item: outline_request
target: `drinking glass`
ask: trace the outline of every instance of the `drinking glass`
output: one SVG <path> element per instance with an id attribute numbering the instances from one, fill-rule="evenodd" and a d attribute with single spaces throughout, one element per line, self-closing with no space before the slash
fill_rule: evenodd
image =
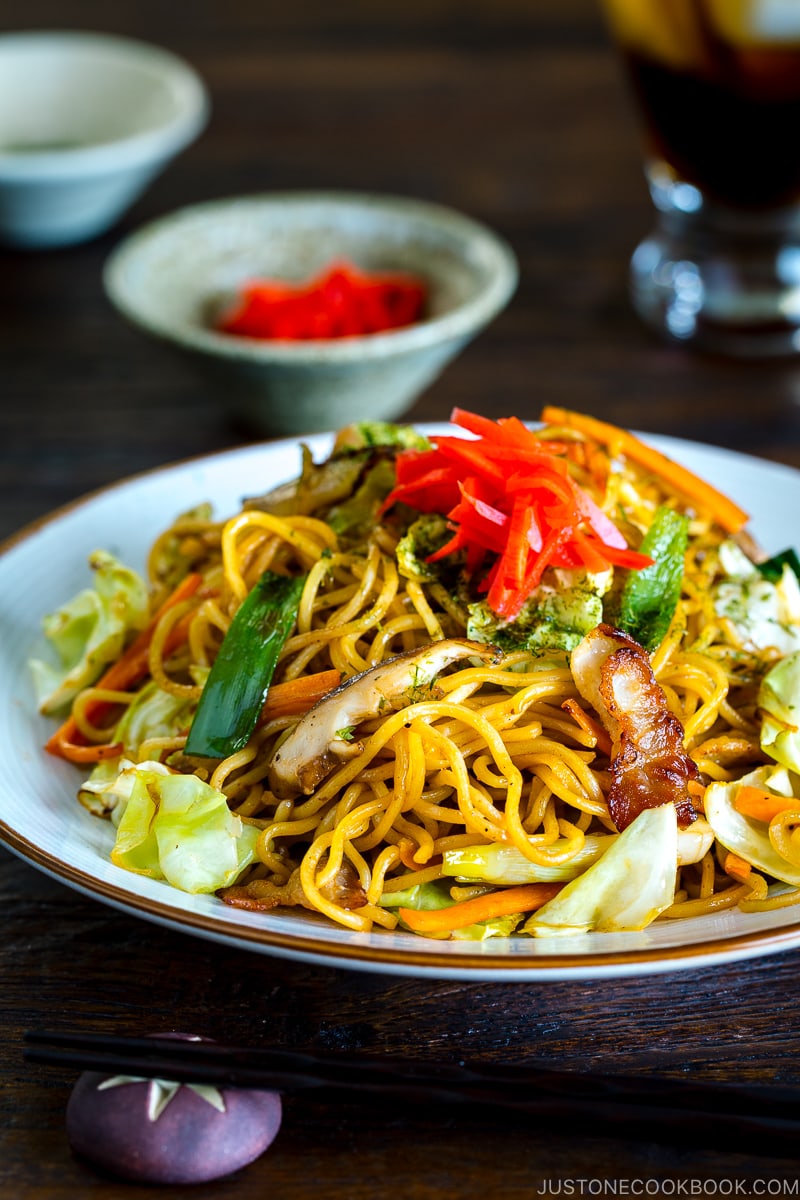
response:
<path id="1" fill-rule="evenodd" d="M 645 170 L 656 215 L 655 229 L 634 251 L 630 268 L 631 298 L 641 318 L 669 338 L 726 354 L 754 357 L 800 353 L 800 0 L 602 0 L 641 115 L 645 149 Z"/>

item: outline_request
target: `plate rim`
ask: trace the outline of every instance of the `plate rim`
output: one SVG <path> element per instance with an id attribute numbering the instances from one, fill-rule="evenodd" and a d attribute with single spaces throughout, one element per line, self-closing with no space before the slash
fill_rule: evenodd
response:
<path id="1" fill-rule="evenodd" d="M 0 836 L 6 848 L 33 867 L 86 896 L 140 918 L 238 948 L 330 966 L 381 972 L 381 968 L 394 968 L 399 974 L 443 978 L 465 978 L 475 980 L 559 981 L 646 974 L 691 968 L 701 959 L 703 966 L 797 949 L 800 930 L 797 923 L 773 930 L 734 934 L 721 938 L 682 945 L 580 955 L 543 954 L 512 966 L 508 957 L 489 950 L 480 954 L 465 952 L 453 960 L 411 948 L 397 948 L 388 941 L 385 950 L 343 942 L 324 942 L 311 936 L 291 934 L 255 926 L 230 926 L 209 914 L 177 909 L 95 877 L 77 867 L 56 860 L 0 820 Z"/>

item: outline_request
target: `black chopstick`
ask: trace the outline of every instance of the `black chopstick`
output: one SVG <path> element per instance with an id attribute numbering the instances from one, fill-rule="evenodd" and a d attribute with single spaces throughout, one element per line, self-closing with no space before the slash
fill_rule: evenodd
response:
<path id="1" fill-rule="evenodd" d="M 285 1094 L 310 1093 L 320 1098 L 364 1098 L 387 1095 L 419 1105 L 445 1103 L 511 1110 L 550 1124 L 561 1121 L 577 1122 L 584 1135 L 600 1134 L 672 1143 L 686 1141 L 729 1146 L 734 1138 L 742 1152 L 797 1158 L 800 1135 L 800 1089 L 765 1084 L 708 1084 L 682 1079 L 560 1072 L 516 1063 L 435 1063 L 368 1055 L 319 1055 L 273 1047 L 236 1047 L 215 1042 L 39 1030 L 25 1033 L 24 1057 L 28 1062 L 138 1077 L 168 1079 L 178 1082 L 276 1090 Z"/>

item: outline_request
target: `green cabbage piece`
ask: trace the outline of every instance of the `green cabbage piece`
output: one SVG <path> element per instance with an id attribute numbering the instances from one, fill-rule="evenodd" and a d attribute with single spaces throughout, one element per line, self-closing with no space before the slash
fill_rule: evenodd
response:
<path id="1" fill-rule="evenodd" d="M 733 621 L 745 644 L 758 649 L 776 648 L 781 654 L 788 655 L 800 649 L 800 584 L 791 567 L 784 565 L 782 574 L 776 583 L 764 578 L 754 569 L 750 574 L 729 577 L 717 584 L 713 590 L 715 613 Z"/>
<path id="2" fill-rule="evenodd" d="M 568 861 L 550 866 L 535 864 L 512 845 L 501 843 L 461 848 L 443 852 L 443 874 L 463 882 L 479 882 L 498 885 L 520 885 L 538 882 L 568 882 L 584 872 L 618 841 L 619 834 L 586 835 L 582 848 Z M 700 861 L 713 841 L 713 834 L 708 825 L 701 817 L 685 829 L 679 828 L 677 834 L 677 865 L 683 865 Z M 549 849 L 557 851 L 567 846 L 567 839 L 557 839 Z"/>
<path id="3" fill-rule="evenodd" d="M 755 576 L 760 573 L 755 564 L 733 539 L 727 539 L 721 542 L 718 550 L 719 562 L 722 572 L 728 579 L 743 579 Z"/>
<path id="4" fill-rule="evenodd" d="M 393 459 L 380 459 L 366 471 L 363 480 L 352 495 L 345 500 L 329 509 L 326 520 L 339 536 L 351 539 L 366 536 L 377 522 L 379 507 L 389 494 L 395 483 L 395 471 Z"/>
<path id="5" fill-rule="evenodd" d="M 523 931 L 538 937 L 643 929 L 674 901 L 677 858 L 677 817 L 674 805 L 667 804 L 656 808 L 643 810 L 617 838 L 614 843 L 598 861 L 565 887 L 526 921 Z"/>
<path id="6" fill-rule="evenodd" d="M 410 449 L 425 450 L 430 448 L 430 441 L 412 426 L 379 421 L 366 421 L 351 424 L 338 432 L 335 443 L 334 454 L 344 449 L 356 449 L 376 447 L 394 446 L 400 449 Z"/>
<path id="7" fill-rule="evenodd" d="M 145 761 L 138 763 L 123 756 L 106 759 L 97 763 L 90 776 L 82 785 L 78 793 L 78 800 L 96 816 L 110 817 L 114 825 L 118 823 L 137 778 L 137 772 L 152 772 L 166 776 L 171 774 L 169 768 L 159 761 Z"/>
<path id="8" fill-rule="evenodd" d="M 43 632 L 55 653 L 56 665 L 37 658 L 29 662 L 41 713 L 52 716 L 64 709 L 82 689 L 96 682 L 106 666 L 119 657 L 130 634 L 145 628 L 149 613 L 149 599 L 147 585 L 139 575 L 105 551 L 96 551 L 90 556 L 89 564 L 94 574 L 94 586 L 82 591 L 60 609 L 43 619 Z"/>
<path id="9" fill-rule="evenodd" d="M 403 890 L 385 892 L 380 896 L 379 905 L 386 908 L 398 908 L 402 907 L 422 911 L 434 910 L 449 907 L 453 902 L 447 891 L 440 885 L 434 882 L 422 883 Z"/>
<path id="10" fill-rule="evenodd" d="M 98 762 L 87 779 L 81 785 L 77 794 L 78 800 L 85 808 L 96 816 L 114 818 L 114 813 L 122 798 L 127 800 L 127 793 L 123 795 L 120 790 L 120 785 L 124 772 L 124 766 L 133 765 L 119 757 L 111 757 Z"/>
<path id="11" fill-rule="evenodd" d="M 513 845 L 497 843 L 445 851 L 443 857 L 443 873 L 464 882 L 482 882 L 499 885 L 518 885 L 536 882 L 569 881 L 583 872 L 607 850 L 619 835 L 610 834 L 601 836 L 589 835 L 585 837 L 583 847 L 566 863 L 543 866 L 533 862 Z M 557 851 L 567 845 L 567 839 L 557 839 L 550 849 Z"/>
<path id="12" fill-rule="evenodd" d="M 800 797 L 800 778 L 782 765 L 758 767 L 737 781 L 726 783 L 714 782 L 707 787 L 704 799 L 706 817 L 721 845 L 769 876 L 795 887 L 800 887 L 800 869 L 779 855 L 771 844 L 767 823 L 754 820 L 737 811 L 734 805 L 739 788 L 746 785 L 758 787 L 786 798 Z"/>
<path id="13" fill-rule="evenodd" d="M 445 888 L 435 882 L 428 882 L 400 891 L 383 893 L 379 901 L 381 907 L 392 908 L 404 907 L 419 910 L 432 910 L 450 907 L 454 902 Z M 466 926 L 451 932 L 448 936 L 456 940 L 484 940 L 488 938 L 510 936 L 524 917 L 519 913 L 496 918 Z M 400 926 L 408 928 L 400 919 Z"/>
<path id="14" fill-rule="evenodd" d="M 442 562 L 428 563 L 426 558 L 441 548 L 453 536 L 445 517 L 439 514 L 423 514 L 410 525 L 406 533 L 399 541 L 396 550 L 398 570 L 402 576 L 419 581 L 429 581 L 439 579 L 442 574 Z"/>
<path id="15" fill-rule="evenodd" d="M 159 687 L 155 681 L 151 681 L 139 691 L 134 701 L 127 707 L 114 732 L 112 740 L 122 744 L 126 752 L 133 753 L 146 739 L 154 737 L 168 737 L 178 734 L 186 725 L 196 705 L 196 701 L 176 696 Z"/>
<path id="16" fill-rule="evenodd" d="M 542 583 L 531 593 L 517 617 L 509 623 L 495 615 L 485 600 L 470 604 L 466 636 L 470 639 L 495 645 L 508 652 L 524 649 L 534 652 L 552 649 L 572 651 L 585 635 L 603 620 L 603 597 L 611 582 L 613 572 L 590 573 L 577 570 L 547 571 Z"/>
<path id="17" fill-rule="evenodd" d="M 761 683 L 758 696 L 758 705 L 763 713 L 760 741 L 763 751 L 780 764 L 800 774 L 800 652 L 796 652 L 783 659 L 767 672 Z"/>
<path id="18" fill-rule="evenodd" d="M 176 696 L 161 689 L 155 681 L 151 681 L 142 688 L 125 711 L 110 739 L 123 747 L 119 755 L 135 760 L 140 746 L 149 738 L 176 736 L 188 725 L 196 705 L 195 701 Z M 111 758 L 99 761 L 79 791 L 78 798 L 82 804 L 97 815 L 107 815 L 113 811 L 119 798 L 113 787 L 120 772 L 120 758 Z"/>
<path id="19" fill-rule="evenodd" d="M 515 913 L 460 928 L 452 931 L 450 937 L 455 940 L 481 941 L 496 937 L 507 937 L 513 934 L 524 918 L 525 913 Z"/>
<path id="20" fill-rule="evenodd" d="M 254 859 L 259 830 L 242 822 L 229 808 L 224 794 L 194 776 L 166 773 L 152 769 L 154 764 L 139 764 L 128 768 L 124 791 L 129 791 L 119 821 L 111 858 L 116 865 L 133 872 L 169 882 L 172 886 L 191 894 L 208 893 L 230 885 Z"/>

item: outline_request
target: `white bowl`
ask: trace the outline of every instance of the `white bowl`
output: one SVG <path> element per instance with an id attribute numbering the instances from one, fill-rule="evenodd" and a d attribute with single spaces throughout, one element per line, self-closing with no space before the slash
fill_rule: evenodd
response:
<path id="1" fill-rule="evenodd" d="M 337 428 L 356 420 L 392 420 L 404 412 L 456 354 L 508 303 L 518 278 L 517 261 L 508 245 L 485 226 L 451 209 L 414 199 L 342 192 L 299 192 L 237 198 L 193 206 L 159 220 L 129 237 L 112 255 L 105 268 L 105 285 L 112 302 L 136 325 L 189 355 L 194 364 L 218 379 L 221 404 L 229 404 L 260 432 L 287 434 Z M 259 277 L 303 281 L 343 258 L 368 271 L 403 271 L 423 277 L 429 288 L 425 320 L 387 333 L 317 341 L 267 341 L 220 333 L 213 328 L 213 317 L 245 281 Z"/>
<path id="2" fill-rule="evenodd" d="M 141 193 L 157 173 L 198 135 L 207 120 L 209 108 L 207 89 L 193 69 L 164 49 L 139 42 L 93 32 L 50 31 L 14 33 L 0 36 L 0 238 L 9 243 L 35 249 L 84 241 L 106 230 Z"/>

